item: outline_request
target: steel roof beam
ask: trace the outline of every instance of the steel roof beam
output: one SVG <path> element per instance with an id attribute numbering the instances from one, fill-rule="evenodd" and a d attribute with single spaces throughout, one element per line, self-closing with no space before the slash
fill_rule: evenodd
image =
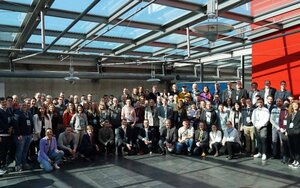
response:
<path id="1" fill-rule="evenodd" d="M 23 48 L 23 47 L 26 43 L 32 34 L 32 33 L 36 28 L 40 21 L 39 20 L 40 11 L 45 9 L 45 5 L 48 4 L 50 7 L 53 2 L 53 0 L 36 0 L 32 3 L 32 7 L 34 7 L 34 9 L 32 13 L 27 13 L 27 14 L 22 24 L 23 29 L 21 33 L 17 36 L 15 40 L 16 42 L 14 46 L 14 48 Z M 17 55 L 17 53 L 16 52 L 9 54 L 9 57 L 13 57 Z"/>

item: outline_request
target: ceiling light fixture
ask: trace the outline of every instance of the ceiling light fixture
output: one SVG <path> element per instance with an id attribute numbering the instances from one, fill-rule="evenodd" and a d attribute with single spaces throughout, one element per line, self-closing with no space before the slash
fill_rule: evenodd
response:
<path id="1" fill-rule="evenodd" d="M 199 24 L 192 28 L 190 29 L 194 32 L 203 34 L 205 38 L 207 38 L 209 41 L 214 42 L 218 39 L 218 35 L 222 33 L 230 32 L 234 29 L 232 25 L 223 22 L 219 22 L 218 19 L 218 5 L 217 0 L 208 0 L 207 9 L 207 14 L 208 18 L 207 22 Z"/>

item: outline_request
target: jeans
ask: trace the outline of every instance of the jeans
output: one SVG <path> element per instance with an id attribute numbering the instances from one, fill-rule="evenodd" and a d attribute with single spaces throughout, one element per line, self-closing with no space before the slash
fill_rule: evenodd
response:
<path id="1" fill-rule="evenodd" d="M 264 127 L 259 130 L 255 129 L 256 133 L 257 143 L 258 148 L 258 152 L 262 154 L 266 154 L 267 146 L 267 142 L 266 144 L 267 138 L 267 127 Z"/>
<path id="2" fill-rule="evenodd" d="M 189 153 L 192 152 L 192 147 L 194 143 L 194 140 L 192 139 L 186 139 L 185 141 L 181 143 L 182 142 L 177 142 L 176 145 L 176 153 L 179 154 L 181 153 L 184 147 L 187 147 L 187 150 Z"/>
<path id="3" fill-rule="evenodd" d="M 11 146 L 11 143 L 10 136 L 0 136 L 1 139 L 0 144 L 0 169 L 4 167 L 5 166 L 6 166 L 7 161 L 6 161 L 8 154 L 8 152 Z"/>
<path id="4" fill-rule="evenodd" d="M 23 135 L 21 141 L 20 139 L 19 141 L 17 136 L 14 136 L 15 141 L 16 145 L 16 154 L 15 158 L 16 162 L 16 166 L 20 166 L 21 164 L 23 165 L 27 163 L 27 155 L 30 145 L 30 144 L 32 140 L 32 135 Z"/>
<path id="5" fill-rule="evenodd" d="M 278 132 L 277 128 L 273 127 L 272 130 L 272 153 L 275 158 L 277 155 L 277 142 L 279 135 L 279 130 Z"/>
<path id="6" fill-rule="evenodd" d="M 54 161 L 54 164 L 60 164 L 61 160 L 64 155 L 64 152 L 60 150 L 59 152 L 56 152 L 54 149 L 48 156 L 50 159 Z M 42 165 L 42 166 L 46 172 L 49 172 L 53 170 L 52 164 L 47 160 L 43 159 L 38 162 Z"/>

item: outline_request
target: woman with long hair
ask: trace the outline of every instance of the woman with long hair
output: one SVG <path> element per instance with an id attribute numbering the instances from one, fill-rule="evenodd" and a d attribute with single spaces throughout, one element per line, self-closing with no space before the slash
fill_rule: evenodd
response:
<path id="1" fill-rule="evenodd" d="M 75 106 L 73 102 L 69 102 L 67 107 L 63 114 L 63 123 L 64 129 L 65 127 L 70 125 L 70 122 L 73 116 L 76 112 L 75 110 Z"/>

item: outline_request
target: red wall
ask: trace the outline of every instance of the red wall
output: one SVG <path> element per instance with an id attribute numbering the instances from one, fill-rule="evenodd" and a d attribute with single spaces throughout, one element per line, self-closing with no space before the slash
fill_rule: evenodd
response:
<path id="1" fill-rule="evenodd" d="M 279 90 L 280 81 L 285 80 L 287 83 L 287 89 L 292 91 L 294 96 L 300 96 L 300 32 L 293 34 L 254 44 L 253 43 L 252 50 L 252 80 L 258 83 L 260 88 L 262 88 L 265 80 L 270 80 L 272 86 Z M 275 33 L 271 35 L 265 36 L 256 40 L 262 39 L 266 37 L 274 36 L 285 33 L 288 33 L 292 31 L 300 31 L 300 25 Z M 255 4 L 250 8 L 254 9 L 260 1 L 253 0 L 251 4 Z M 259 5 L 271 6 L 267 4 L 261 4 Z M 294 10 L 292 16 L 296 15 Z M 253 12 L 257 13 L 257 11 L 252 10 L 252 14 Z M 265 9 L 260 8 L 261 11 Z M 300 12 L 298 9 L 298 16 Z"/>

